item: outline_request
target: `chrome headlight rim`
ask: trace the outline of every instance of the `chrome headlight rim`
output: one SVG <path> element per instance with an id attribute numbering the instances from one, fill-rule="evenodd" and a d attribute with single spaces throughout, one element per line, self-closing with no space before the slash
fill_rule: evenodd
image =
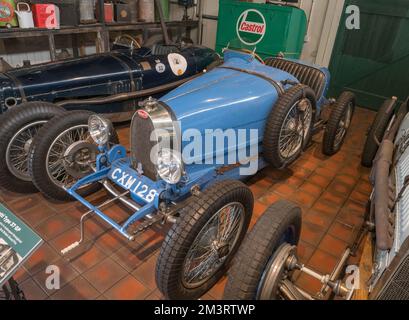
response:
<path id="1" fill-rule="evenodd" d="M 94 142 L 98 145 L 102 146 L 108 144 L 109 141 L 112 134 L 113 128 L 111 121 L 101 115 L 93 114 L 88 118 L 88 126 L 90 135 Z"/>
<path id="2" fill-rule="evenodd" d="M 168 184 L 174 185 L 180 182 L 183 176 L 184 172 L 184 167 L 181 155 L 177 152 L 171 149 L 164 148 L 159 151 L 156 164 L 156 168 L 158 176 Z"/>

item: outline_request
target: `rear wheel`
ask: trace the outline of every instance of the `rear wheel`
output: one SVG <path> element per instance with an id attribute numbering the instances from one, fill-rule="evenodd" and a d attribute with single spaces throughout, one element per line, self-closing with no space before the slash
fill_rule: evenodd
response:
<path id="1" fill-rule="evenodd" d="M 383 104 L 377 114 L 368 134 L 365 145 L 364 150 L 362 155 L 361 164 L 366 167 L 372 167 L 373 161 L 375 157 L 379 147 L 378 143 L 382 141 L 383 137 L 388 125 L 392 118 L 394 113 L 394 108 L 396 100 L 391 99 L 387 99 Z"/>
<path id="2" fill-rule="evenodd" d="M 35 185 L 44 195 L 52 199 L 60 201 L 68 201 L 72 199 L 65 190 L 73 185 L 80 179 L 92 173 L 98 152 L 98 148 L 90 136 L 88 130 L 88 119 L 92 112 L 84 111 L 71 111 L 59 117 L 56 117 L 47 123 L 38 133 L 41 139 L 35 139 L 30 149 L 29 156 L 29 170 Z M 101 187 L 99 183 L 94 183 L 79 190 L 80 195 L 85 196 L 96 191 Z M 119 139 L 116 134 L 111 139 L 112 143 L 117 144 Z"/>
<path id="3" fill-rule="evenodd" d="M 300 237 L 301 229 L 301 211 L 299 207 L 287 201 L 279 201 L 268 208 L 256 224 L 245 240 L 234 260 L 227 282 L 224 294 L 224 299 L 229 300 L 271 300 L 280 299 L 280 286 L 283 280 L 290 276 L 286 272 L 285 262 L 288 257 L 294 254 Z"/>
<path id="4" fill-rule="evenodd" d="M 328 156 L 331 156 L 338 152 L 342 146 L 351 123 L 355 108 L 355 95 L 351 92 L 346 91 L 342 93 L 338 100 L 334 104 L 330 117 L 325 129 L 323 140 L 323 153 Z"/>
<path id="5" fill-rule="evenodd" d="M 205 293 L 225 274 L 227 266 L 233 257 L 246 233 L 251 219 L 253 207 L 253 196 L 249 188 L 239 181 L 224 181 L 211 186 L 193 200 L 180 212 L 180 217 L 170 230 L 162 246 L 156 269 L 156 280 L 159 288 L 166 298 L 173 299 L 198 299 Z"/>
<path id="6" fill-rule="evenodd" d="M 10 110 L 0 117 L 0 154 L 4 156 L 5 161 L 0 161 L 0 185 L 9 190 L 16 192 L 36 192 L 37 190 L 32 183 L 32 179 L 28 170 L 28 152 L 35 136 L 42 126 L 52 118 L 65 112 L 63 108 L 58 107 L 51 103 L 43 102 L 28 102 L 17 106 Z"/>
<path id="7" fill-rule="evenodd" d="M 276 168 L 282 168 L 289 165 L 298 158 L 309 142 L 311 137 L 314 122 L 316 105 L 316 100 L 315 95 L 312 89 L 304 85 L 299 84 L 294 86 L 282 95 L 273 108 L 267 120 L 263 143 L 263 155 L 267 162 Z"/>

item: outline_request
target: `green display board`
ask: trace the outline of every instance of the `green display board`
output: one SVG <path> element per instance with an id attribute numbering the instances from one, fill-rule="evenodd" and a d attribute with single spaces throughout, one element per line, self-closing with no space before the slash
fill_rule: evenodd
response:
<path id="1" fill-rule="evenodd" d="M 224 48 L 228 46 L 235 49 L 244 48 L 252 50 L 256 49 L 257 53 L 264 58 L 275 56 L 279 53 L 284 53 L 285 57 L 290 58 L 299 58 L 301 54 L 307 27 L 307 19 L 304 11 L 296 7 L 270 4 L 262 4 L 252 3 L 230 0 L 220 0 L 218 25 L 216 45 L 216 50 L 221 54 Z"/>
<path id="2" fill-rule="evenodd" d="M 35 250 L 39 248 L 43 241 L 38 235 L 34 232 L 22 221 L 18 218 L 8 209 L 4 205 L 0 204 L 0 288 L 4 284 L 29 257 L 33 254 Z"/>

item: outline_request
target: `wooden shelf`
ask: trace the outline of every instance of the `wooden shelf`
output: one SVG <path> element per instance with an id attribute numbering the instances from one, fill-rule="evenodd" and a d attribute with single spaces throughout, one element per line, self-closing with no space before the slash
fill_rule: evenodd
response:
<path id="1" fill-rule="evenodd" d="M 144 41 L 148 35 L 149 36 L 148 30 L 161 28 L 161 21 L 149 22 L 127 23 L 105 23 L 104 8 L 104 0 L 98 0 L 97 3 L 99 10 L 102 14 L 98 17 L 98 23 L 87 25 L 82 25 L 74 27 L 69 27 L 63 26 L 59 29 L 43 29 L 39 28 L 25 29 L 16 28 L 8 29 L 0 29 L 0 39 L 23 38 L 47 36 L 48 37 L 50 56 L 52 61 L 56 61 L 56 53 L 55 36 L 62 35 L 71 35 L 73 44 L 74 57 L 78 57 L 79 55 L 77 40 L 79 34 L 90 33 L 97 33 L 96 41 L 96 47 L 100 48 L 98 52 L 108 52 L 110 49 L 110 31 L 142 31 Z M 185 20 L 181 21 L 173 21 L 165 22 L 169 28 L 174 28 L 185 29 L 186 34 L 189 38 L 190 36 L 191 29 L 199 27 L 199 20 Z M 160 18 L 163 19 L 163 14 L 160 14 Z M 97 45 L 98 40 L 100 42 L 100 46 Z"/>
<path id="2" fill-rule="evenodd" d="M 15 28 L 9 29 L 0 29 L 0 39 L 13 38 L 36 37 L 41 36 L 74 34 L 89 33 L 105 31 L 119 31 L 142 30 L 142 31 L 151 29 L 160 28 L 160 23 L 158 22 L 145 23 L 144 21 L 139 23 L 120 23 L 100 24 L 100 23 L 88 25 L 82 25 L 75 27 L 62 27 L 59 29 L 42 29 L 38 28 L 26 29 Z M 188 20 L 190 21 L 171 21 L 166 23 L 167 27 L 196 28 L 198 25 L 198 21 Z"/>

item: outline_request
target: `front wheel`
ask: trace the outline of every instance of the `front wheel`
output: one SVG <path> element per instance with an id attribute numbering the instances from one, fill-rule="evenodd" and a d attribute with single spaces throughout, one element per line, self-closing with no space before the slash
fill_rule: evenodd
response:
<path id="1" fill-rule="evenodd" d="M 212 287 L 225 273 L 228 265 L 241 243 L 247 231 L 251 219 L 253 207 L 253 196 L 249 188 L 239 181 L 224 181 L 211 186 L 189 203 L 180 213 L 180 217 L 170 230 L 162 246 L 156 269 L 156 280 L 158 287 L 167 299 L 198 299 Z"/>
<path id="2" fill-rule="evenodd" d="M 39 139 L 35 139 L 29 151 L 29 171 L 33 179 L 35 185 L 46 197 L 59 201 L 69 201 L 73 200 L 65 190 L 73 185 L 80 179 L 92 173 L 95 165 L 96 158 L 99 151 L 97 146 L 90 136 L 88 129 L 88 118 L 93 113 L 86 111 L 70 111 L 61 116 L 56 117 L 47 123 L 38 133 Z M 83 196 L 85 196 L 96 191 L 100 188 L 100 184 L 95 183 L 79 189 L 79 193 Z M 111 143 L 118 144 L 118 138 L 115 132 L 111 139 Z"/>
<path id="3" fill-rule="evenodd" d="M 355 95 L 351 92 L 345 91 L 347 92 L 343 92 L 334 105 L 331 113 L 330 118 L 326 126 L 323 139 L 323 154 L 330 156 L 334 155 L 339 151 L 342 146 L 351 123 L 355 108 L 356 100 Z"/>
<path id="4" fill-rule="evenodd" d="M 34 186 L 28 170 L 28 153 L 33 140 L 37 133 L 44 124 L 52 118 L 65 112 L 65 109 L 58 107 L 52 103 L 44 102 L 29 102 L 18 105 L 0 116 L 0 151 L 3 161 L 0 161 L 0 186 L 12 191 L 21 193 L 28 192 L 36 192 L 37 190 Z"/>
<path id="5" fill-rule="evenodd" d="M 246 238 L 235 259 L 229 275 L 224 294 L 224 300 L 273 300 L 280 299 L 280 286 L 283 280 L 289 276 L 286 272 L 285 262 L 288 257 L 294 255 L 300 237 L 302 220 L 300 208 L 290 202 L 284 201 L 279 201 L 268 208 L 261 218 L 257 222 L 252 230 Z"/>

